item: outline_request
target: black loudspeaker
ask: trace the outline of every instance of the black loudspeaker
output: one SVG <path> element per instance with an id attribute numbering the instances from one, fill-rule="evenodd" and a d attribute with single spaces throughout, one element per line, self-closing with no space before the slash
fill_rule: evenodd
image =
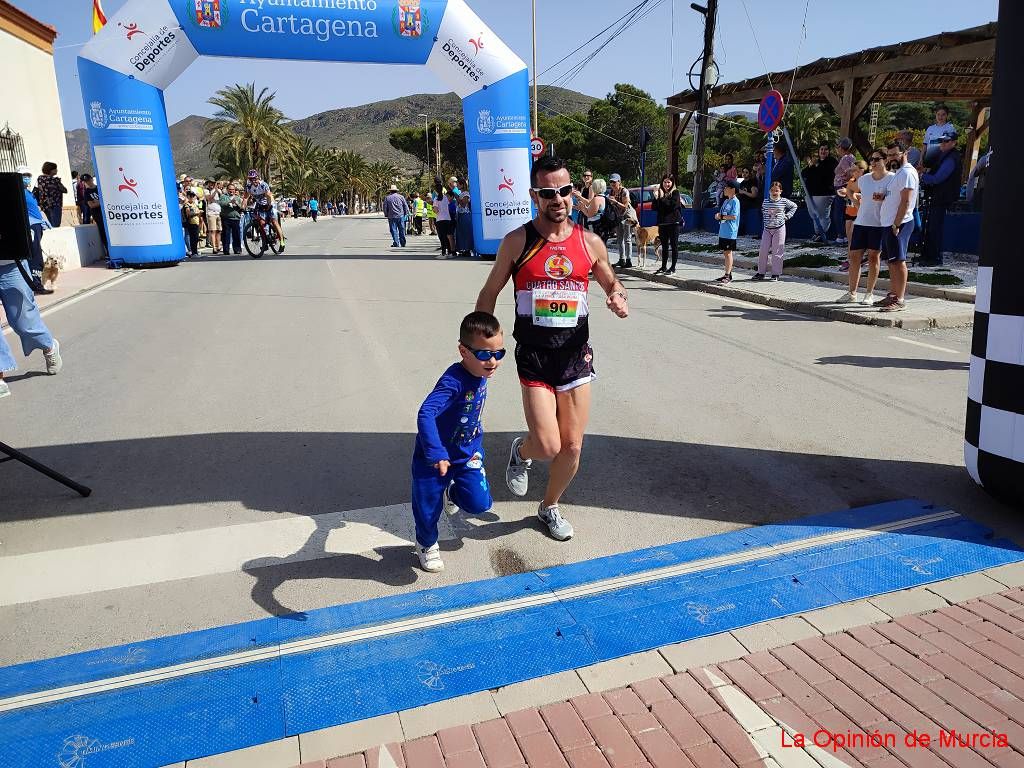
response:
<path id="1" fill-rule="evenodd" d="M 0 175 L 0 263 L 29 259 L 31 243 L 24 183 L 22 174 L 3 171 Z"/>

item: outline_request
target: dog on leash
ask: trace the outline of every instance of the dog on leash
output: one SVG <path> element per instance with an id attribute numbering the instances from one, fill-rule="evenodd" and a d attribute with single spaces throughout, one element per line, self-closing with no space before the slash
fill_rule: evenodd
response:
<path id="1" fill-rule="evenodd" d="M 636 227 L 638 265 L 644 266 L 647 249 L 649 245 L 654 245 L 655 260 L 658 258 L 660 250 L 660 239 L 657 226 Z"/>

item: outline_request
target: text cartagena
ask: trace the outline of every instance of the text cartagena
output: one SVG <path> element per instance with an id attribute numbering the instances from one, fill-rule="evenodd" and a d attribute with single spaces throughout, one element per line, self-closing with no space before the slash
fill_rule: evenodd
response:
<path id="1" fill-rule="evenodd" d="M 377 25 L 374 20 L 306 17 L 293 14 L 277 15 L 269 13 L 270 9 L 295 8 L 312 8 L 337 11 L 353 11 L 374 12 L 378 7 L 376 0 L 241 0 L 240 5 L 250 5 L 240 13 L 240 24 L 246 32 L 314 37 L 318 42 L 326 42 L 339 37 L 362 37 L 375 38 L 379 37 Z"/>

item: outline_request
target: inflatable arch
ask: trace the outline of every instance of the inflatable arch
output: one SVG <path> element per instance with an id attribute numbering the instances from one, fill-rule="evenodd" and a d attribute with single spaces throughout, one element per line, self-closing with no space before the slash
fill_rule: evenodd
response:
<path id="1" fill-rule="evenodd" d="M 199 55 L 396 64 L 425 64 L 462 98 L 466 131 L 469 183 L 473 204 L 473 228 L 479 251 L 494 253 L 503 235 L 532 217 L 529 193 L 530 138 L 528 74 L 525 63 L 483 24 L 464 0 L 130 0 L 81 51 L 78 68 L 112 260 L 137 266 L 179 262 L 185 253 L 163 92 Z"/>

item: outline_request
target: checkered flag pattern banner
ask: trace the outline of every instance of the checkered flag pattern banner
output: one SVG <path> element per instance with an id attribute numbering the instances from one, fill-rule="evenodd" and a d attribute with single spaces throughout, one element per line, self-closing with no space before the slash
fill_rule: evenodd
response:
<path id="1" fill-rule="evenodd" d="M 975 481 L 1003 498 L 1024 500 L 1024 286 L 1024 254 L 1014 253 L 996 267 L 983 265 L 979 267 L 974 334 L 971 355 L 967 406 L 965 459 L 968 470 Z"/>
<path id="2" fill-rule="evenodd" d="M 1024 257 L 1014 224 L 1019 216 L 1015 191 L 1018 165 L 1008 151 L 1001 162 L 996 151 L 988 173 L 982 218 L 980 253 L 965 432 L 965 463 L 972 478 L 994 495 L 1015 506 L 1024 507 Z M 1017 96 L 1016 81 L 1024 67 L 1024 48 L 1018 41 L 1024 30 L 1024 4 L 1013 0 L 1000 0 L 992 100 L 991 147 L 1013 147 L 1012 132 L 1024 116 L 1024 108 Z"/>

